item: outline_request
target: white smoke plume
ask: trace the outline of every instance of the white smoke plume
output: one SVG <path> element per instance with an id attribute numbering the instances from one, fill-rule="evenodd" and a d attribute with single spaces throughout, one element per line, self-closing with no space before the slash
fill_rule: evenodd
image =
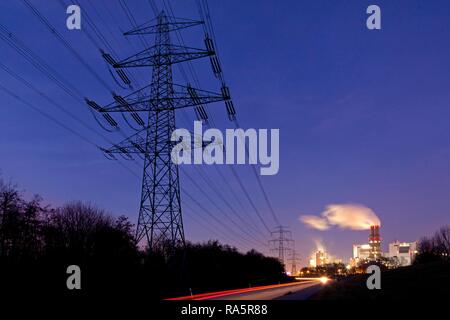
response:
<path id="1" fill-rule="evenodd" d="M 341 261 L 335 256 L 331 254 L 325 246 L 320 238 L 314 238 L 313 240 L 315 244 L 315 249 L 313 249 L 310 255 L 311 259 L 315 259 L 315 258 L 317 251 L 320 251 L 326 254 L 326 263 L 333 263 Z"/>
<path id="2" fill-rule="evenodd" d="M 337 226 L 341 228 L 356 230 L 369 230 L 371 225 L 381 225 L 380 219 L 377 216 L 370 208 L 357 204 L 332 204 L 327 206 L 320 216 L 308 215 L 304 215 L 300 217 L 301 221 L 311 228 L 323 231 L 328 229 L 333 226 Z"/>
<path id="3" fill-rule="evenodd" d="M 300 217 L 300 220 L 308 226 L 312 228 L 317 229 L 323 231 L 329 229 L 330 227 L 326 219 L 318 216 L 310 215 L 304 215 Z"/>
<path id="4" fill-rule="evenodd" d="M 321 251 L 325 252 L 326 250 L 326 249 L 321 240 L 319 239 L 314 239 L 315 245 L 316 245 L 316 249 L 317 251 Z"/>

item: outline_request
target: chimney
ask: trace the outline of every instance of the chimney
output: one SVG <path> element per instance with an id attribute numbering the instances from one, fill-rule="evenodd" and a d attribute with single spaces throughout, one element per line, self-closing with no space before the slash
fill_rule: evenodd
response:
<path id="1" fill-rule="evenodd" d="M 371 259 L 377 259 L 381 257 L 381 245 L 380 230 L 380 226 L 378 225 L 372 225 L 371 227 L 370 225 L 369 243 L 371 250 L 369 257 Z"/>

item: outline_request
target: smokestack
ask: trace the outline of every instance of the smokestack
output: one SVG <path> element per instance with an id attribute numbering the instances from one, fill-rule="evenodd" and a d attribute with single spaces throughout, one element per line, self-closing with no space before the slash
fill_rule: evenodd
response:
<path id="1" fill-rule="evenodd" d="M 381 245 L 380 230 L 380 226 L 378 225 L 371 225 L 370 227 L 369 242 L 371 249 L 369 257 L 372 259 L 377 259 L 381 257 Z"/>

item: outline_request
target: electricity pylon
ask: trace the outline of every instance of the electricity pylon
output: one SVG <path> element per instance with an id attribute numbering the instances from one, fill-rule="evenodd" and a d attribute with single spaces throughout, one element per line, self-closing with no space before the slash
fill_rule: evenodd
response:
<path id="1" fill-rule="evenodd" d="M 294 248 L 291 252 L 291 254 L 288 260 L 291 264 L 291 275 L 293 276 L 297 275 L 297 262 L 301 261 L 300 260 L 297 253 Z"/>
<path id="2" fill-rule="evenodd" d="M 275 231 L 271 232 L 273 239 L 269 240 L 269 246 L 272 246 L 271 251 L 276 251 L 278 254 L 278 258 L 281 263 L 285 266 L 285 262 L 286 252 L 292 250 L 293 244 L 292 236 L 291 232 L 287 230 L 287 227 L 279 226 L 275 228 Z M 277 237 L 273 236 L 277 235 Z"/>
<path id="3" fill-rule="evenodd" d="M 234 108 L 231 115 L 228 106 L 232 104 L 227 87 L 223 83 L 220 94 L 194 88 L 190 85 L 175 85 L 172 80 L 172 65 L 178 63 L 209 56 L 215 73 L 214 63 L 218 63 L 212 41 L 206 33 L 205 38 L 206 49 L 196 49 L 172 44 L 170 34 L 174 31 L 202 24 L 204 21 L 170 18 L 162 11 L 154 21 L 137 27 L 124 35 L 140 35 L 155 34 L 155 44 L 132 56 L 117 62 L 108 54 L 103 53 L 103 58 L 113 66 L 124 82 L 128 80 L 122 68 L 153 67 L 151 84 L 123 97 L 114 94 L 114 102 L 102 108 L 91 100 L 86 100 L 89 105 L 104 115 L 107 121 L 110 113 L 115 112 L 130 113 L 137 124 L 143 126 L 141 130 L 121 142 L 103 150 L 107 157 L 115 159 L 115 153 L 130 159 L 133 153 L 143 157 L 144 163 L 139 214 L 135 237 L 138 244 L 145 238 L 150 251 L 161 247 L 170 249 L 185 243 L 183 224 L 178 166 L 172 162 L 171 155 L 172 148 L 179 142 L 171 141 L 171 135 L 176 128 L 175 111 L 181 108 L 193 107 L 199 120 L 206 121 L 208 117 L 203 105 L 224 100 L 230 117 L 234 115 Z M 147 112 L 146 124 L 139 116 L 139 112 Z"/>

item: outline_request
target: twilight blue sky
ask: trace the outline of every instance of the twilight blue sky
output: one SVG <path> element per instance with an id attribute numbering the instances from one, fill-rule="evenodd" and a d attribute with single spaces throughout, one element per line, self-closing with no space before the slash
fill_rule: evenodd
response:
<path id="1" fill-rule="evenodd" d="M 450 222 L 450 137 L 449 133 L 450 115 L 449 57 L 450 49 L 449 2 L 444 0 L 422 1 L 396 1 L 246 0 L 210 1 L 209 2 L 223 68 L 243 127 L 280 129 L 281 138 L 280 171 L 278 175 L 262 178 L 280 220 L 291 229 L 304 264 L 316 241 L 322 242 L 332 254 L 346 259 L 351 256 L 351 244 L 366 241 L 367 232 L 336 229 L 323 232 L 308 229 L 297 220 L 301 214 L 319 214 L 326 205 L 334 203 L 360 203 L 373 209 L 381 219 L 384 250 L 392 240 L 413 241 Z M 135 221 L 139 203 L 140 180 L 113 162 L 107 160 L 93 147 L 0 91 L 0 168 L 3 178 L 15 180 L 28 194 L 40 193 L 48 203 L 55 205 L 77 199 L 93 202 L 115 214 L 127 214 Z M 0 2 L 0 22 L 84 94 L 102 104 L 110 102 L 111 96 L 53 36 L 20 0 L 5 0 Z M 130 29 L 130 24 L 117 0 L 80 0 L 82 13 L 87 12 L 120 56 L 124 58 L 143 47 L 137 38 L 125 39 L 120 32 Z M 1 40 L 0 45 L 1 61 L 109 139 L 117 142 L 122 136 L 102 132 L 85 108 L 68 96 Z M 70 31 L 65 28 L 66 13 L 59 0 L 30 0 L 67 40 L 115 91 L 125 94 L 113 81 L 98 51 L 81 31 Z M 101 136 L 93 134 L 0 69 L 0 83 L 101 146 L 109 145 Z M 219 237 L 211 231 L 222 229 L 182 193 L 184 202 L 186 238 L 196 241 Z M 226 213 L 232 215 L 213 189 L 220 189 L 233 207 L 239 207 L 213 167 L 203 169 L 216 184 L 215 188 L 205 183 L 194 168 L 183 168 Z M 238 167 L 238 171 L 268 224 L 275 226 L 249 167 Z M 182 173 L 182 186 L 229 228 L 237 229 Z M 208 60 L 193 62 L 204 89 L 218 90 L 219 85 L 211 73 Z M 366 9 L 369 4 L 378 4 L 382 11 L 382 30 L 370 31 L 365 27 Z M 139 24 L 155 16 L 146 0 L 129 0 L 128 5 Z M 170 0 L 177 17 L 198 18 L 197 8 L 193 0 Z M 226 176 L 246 209 L 245 216 L 254 221 L 258 220 L 227 168 L 221 167 L 220 171 Z M 224 105 L 209 106 L 210 114 L 219 128 L 234 127 L 226 118 Z M 193 47 L 203 47 L 201 27 L 183 31 L 185 43 Z M 151 69 L 142 69 L 135 73 L 141 84 L 150 82 Z M 191 111 L 178 116 L 180 126 L 187 126 L 186 119 L 193 119 Z M 229 242 L 245 249 L 233 234 L 228 234 Z M 140 176 L 140 168 L 134 162 L 125 164 Z M 209 224 L 210 231 L 204 228 L 193 219 Z M 175 75 L 176 82 L 184 82 L 183 78 Z M 82 28 L 90 28 L 82 19 Z"/>

